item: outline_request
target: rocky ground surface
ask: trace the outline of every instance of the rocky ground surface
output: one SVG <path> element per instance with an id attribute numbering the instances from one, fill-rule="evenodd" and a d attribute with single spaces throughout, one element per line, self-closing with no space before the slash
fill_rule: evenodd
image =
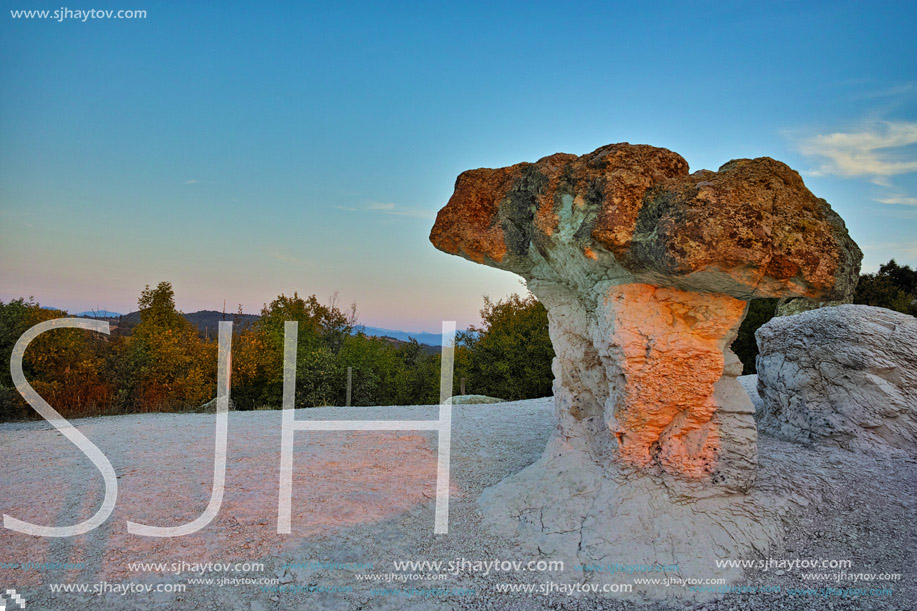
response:
<path id="1" fill-rule="evenodd" d="M 432 432 L 301 432 L 296 435 L 292 535 L 276 534 L 281 412 L 231 412 L 226 493 L 218 518 L 201 532 L 175 539 L 148 539 L 127 534 L 125 520 L 157 525 L 173 525 L 194 519 L 207 504 L 212 477 L 213 416 L 205 414 L 158 414 L 77 420 L 73 423 L 105 452 L 119 476 L 119 499 L 114 513 L 100 529 L 74 539 L 43 539 L 0 530 L 0 586 L 21 592 L 31 609 L 231 609 L 243 611 L 292 609 L 629 609 L 641 603 L 645 609 L 743 610 L 748 609 L 917 609 L 915 524 L 917 520 L 917 460 L 904 454 L 863 455 L 838 448 L 809 448 L 764 436 L 759 437 L 760 482 L 796 482 L 808 506 L 791 514 L 783 545 L 751 557 L 709 559 L 778 563 L 770 568 L 748 568 L 739 586 L 748 591 L 692 601 L 653 602 L 634 595 L 566 594 L 563 590 L 595 582 L 569 559 L 542 557 L 566 562 L 565 571 L 488 570 L 474 561 L 531 561 L 514 542 L 487 534 L 476 500 L 483 490 L 538 459 L 556 423 L 550 398 L 494 405 L 454 406 L 450 535 L 432 535 L 436 448 Z M 46 422 L 0 424 L 2 456 L 0 512 L 41 524 L 67 525 L 92 515 L 102 497 L 101 479 L 92 464 Z M 435 419 L 438 407 L 326 408 L 296 411 L 298 419 Z M 194 571 L 191 567 L 130 567 L 133 562 L 192 563 L 264 563 L 263 570 Z M 788 561 L 851 561 L 849 568 L 808 569 L 785 566 Z M 116 586 L 185 586 L 186 592 L 118 593 Z M 630 573 L 618 572 L 622 586 L 642 578 L 704 577 L 664 573 Z M 394 561 L 443 561 L 443 568 L 395 569 Z M 87 585 L 88 593 L 52 593 L 52 584 Z M 899 580 L 850 581 L 850 575 L 899 574 Z M 12 563 L 82 563 L 28 570 L 11 567 Z M 661 596 L 667 588 L 684 596 L 684 585 L 657 585 Z M 839 582 L 833 574 L 806 580 L 804 574 L 847 572 Z M 739 378 L 756 400 L 754 378 Z M 276 582 L 239 584 L 238 579 Z M 626 548 L 616 562 L 628 563 Z"/>

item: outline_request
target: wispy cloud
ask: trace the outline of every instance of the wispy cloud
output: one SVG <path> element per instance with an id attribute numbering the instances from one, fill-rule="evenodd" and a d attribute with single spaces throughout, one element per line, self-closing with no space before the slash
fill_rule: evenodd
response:
<path id="1" fill-rule="evenodd" d="M 857 131 L 822 134 L 803 140 L 800 144 L 800 151 L 805 155 L 821 159 L 823 163 L 811 173 L 815 175 L 836 175 L 846 177 L 865 177 L 878 185 L 889 186 L 889 177 L 902 174 L 917 172 L 917 152 L 911 147 L 917 143 L 917 122 L 875 122 Z"/>
<path id="2" fill-rule="evenodd" d="M 855 99 L 873 99 L 910 97 L 917 92 L 917 81 L 910 81 L 879 89 L 862 92 L 855 96 Z"/>
<path id="3" fill-rule="evenodd" d="M 876 198 L 876 201 L 880 203 L 894 205 L 917 206 L 917 197 L 912 197 L 901 195 L 894 195 L 880 198 Z"/>
<path id="4" fill-rule="evenodd" d="M 873 244 L 865 244 L 861 245 L 861 249 L 872 259 L 886 257 L 891 253 L 893 257 L 897 257 L 901 263 L 917 257 L 917 241 L 912 242 L 883 243 Z"/>
<path id="5" fill-rule="evenodd" d="M 364 206 L 360 207 L 335 206 L 336 208 L 344 211 L 353 212 L 365 211 L 397 216 L 403 216 L 421 218 L 432 218 L 431 212 L 427 210 L 401 206 L 394 203 L 378 202 L 370 202 Z"/>
<path id="6" fill-rule="evenodd" d="M 197 184 L 200 182 L 196 179 L 189 179 L 184 181 L 184 184 L 189 185 L 193 184 Z"/>
<path id="7" fill-rule="evenodd" d="M 385 212 L 394 212 L 396 207 L 394 203 L 388 203 L 372 202 L 366 207 L 370 210 L 380 211 Z"/>
<path id="8" fill-rule="evenodd" d="M 34 228 L 31 223 L 23 219 L 30 218 L 34 218 L 33 211 L 29 211 L 0 209 L 0 217 L 5 217 L 13 220 L 17 220 L 22 225 L 28 228 Z"/>

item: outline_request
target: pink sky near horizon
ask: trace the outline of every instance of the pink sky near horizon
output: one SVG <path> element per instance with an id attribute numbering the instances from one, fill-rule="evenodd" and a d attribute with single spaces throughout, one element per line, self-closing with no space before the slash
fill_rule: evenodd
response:
<path id="1" fill-rule="evenodd" d="M 412 332 L 439 333 L 442 320 L 455 320 L 459 329 L 480 323 L 479 311 L 485 294 L 497 299 L 515 292 L 523 295 L 527 290 L 520 278 L 507 272 L 485 268 L 454 258 L 458 266 L 450 279 L 426 278 L 430 284 L 424 287 L 423 278 L 402 280 L 397 286 L 386 287 L 384 279 L 373 285 L 355 284 L 340 278 L 336 286 L 333 278 L 322 278 L 314 284 L 287 282 L 261 274 L 241 279 L 224 301 L 218 295 L 229 291 L 219 285 L 219 280 L 206 275 L 199 277 L 194 269 L 176 269 L 171 273 L 149 274 L 150 281 L 137 280 L 89 269 L 78 275 L 38 271 L 32 276 L 5 274 L 0 300 L 5 301 L 21 297 L 33 297 L 41 306 L 65 309 L 72 314 L 86 311 L 107 310 L 123 314 L 137 310 L 137 298 L 146 284 L 154 285 L 165 279 L 173 284 L 177 309 L 186 313 L 209 310 L 236 312 L 240 304 L 244 313 L 259 314 L 263 306 L 282 293 L 306 295 L 315 293 L 321 302 L 327 303 L 336 291 L 341 306 L 356 302 L 359 324 Z M 404 293 L 406 282 L 414 292 Z M 456 284 L 465 289 L 456 292 Z"/>

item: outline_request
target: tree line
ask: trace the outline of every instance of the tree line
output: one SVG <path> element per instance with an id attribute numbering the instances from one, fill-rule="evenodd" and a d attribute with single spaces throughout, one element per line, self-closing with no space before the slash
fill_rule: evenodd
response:
<path id="1" fill-rule="evenodd" d="M 203 336 L 176 308 L 172 284 L 164 282 L 153 288 L 145 287 L 138 300 L 141 321 L 132 329 L 115 329 L 110 336 L 78 329 L 56 329 L 40 335 L 27 349 L 23 363 L 25 375 L 37 392 L 65 417 L 186 410 L 196 408 L 216 396 L 217 340 Z M 395 343 L 359 332 L 355 305 L 341 307 L 334 298 L 324 305 L 314 294 L 304 298 L 295 293 L 291 296 L 281 295 L 263 307 L 260 318 L 251 325 L 233 325 L 231 395 L 237 409 L 280 408 L 282 395 L 284 321 L 299 321 L 297 361 L 296 407 L 345 405 L 347 367 L 353 367 L 352 405 L 434 405 L 439 399 L 440 355 L 415 342 Z M 456 391 L 464 378 L 466 392 L 513 400 L 550 396 L 552 389 L 551 365 L 554 354 L 548 332 L 547 311 L 531 294 L 513 295 L 495 302 L 485 296 L 479 324 L 457 334 L 454 377 Z M 8 365 L 15 341 L 30 327 L 47 320 L 67 316 L 66 312 L 42 308 L 32 298 L 0 302 L 0 355 L 5 365 L 0 370 L 0 420 L 37 417 L 13 387 Z M 854 303 L 883 307 L 917 316 L 917 271 L 890 260 L 875 273 L 861 275 L 854 297 Z M 776 299 L 753 300 L 732 348 L 742 360 L 746 374 L 755 372 L 755 331 L 775 315 Z"/>
<path id="2" fill-rule="evenodd" d="M 35 390 L 64 417 L 194 410 L 215 397 L 218 339 L 206 337 L 176 309 L 174 290 L 168 281 L 153 287 L 146 286 L 138 300 L 140 322 L 132 328 L 118 327 L 109 335 L 78 329 L 54 329 L 38 336 L 27 348 L 23 360 L 24 374 Z M 291 296 L 281 294 L 263 307 L 259 319 L 250 325 L 234 324 L 232 342 L 231 396 L 237 410 L 280 408 L 282 395 L 284 322 L 299 322 L 297 360 L 296 407 L 345 404 L 347 368 L 352 367 L 352 405 L 401 405 L 436 404 L 439 399 L 440 355 L 414 340 L 396 343 L 362 333 L 357 325 L 356 306 L 342 307 L 335 298 L 324 304 L 313 294 L 305 298 L 296 293 Z M 547 315 L 535 299 L 514 296 L 496 303 L 485 298 L 481 325 L 459 333 L 455 354 L 455 378 L 466 378 L 466 392 L 493 395 L 512 400 L 551 394 L 550 359 L 554 356 L 547 338 Z M 43 308 L 32 299 L 19 298 L 0 304 L 0 355 L 6 365 L 0 370 L 0 420 L 38 417 L 14 388 L 8 365 L 15 342 L 34 324 L 67 316 L 65 311 Z M 539 347 L 534 352 L 521 349 L 528 344 Z M 536 364 L 527 359 L 537 354 Z"/>

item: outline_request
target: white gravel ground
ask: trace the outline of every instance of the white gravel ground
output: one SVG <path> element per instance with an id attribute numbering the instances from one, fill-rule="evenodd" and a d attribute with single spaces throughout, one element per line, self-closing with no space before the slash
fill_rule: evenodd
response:
<path id="1" fill-rule="evenodd" d="M 482 490 L 536 460 L 555 426 L 551 398 L 489 405 L 463 405 L 453 407 L 452 493 L 449 536 L 432 535 L 435 470 L 435 436 L 424 432 L 297 433 L 292 535 L 276 534 L 281 412 L 277 411 L 231 412 L 226 494 L 218 519 L 199 533 L 176 539 L 146 539 L 126 533 L 125 520 L 164 526 L 190 521 L 206 507 L 212 478 L 213 416 L 204 414 L 154 414 L 86 419 L 73 422 L 108 455 L 119 477 L 119 497 L 115 512 L 102 527 L 82 537 L 50 540 L 0 530 L 0 587 L 17 589 L 32 609 L 402 609 L 627 609 L 638 602 L 625 596 L 501 593 L 498 584 L 582 583 L 584 574 L 571 568 L 549 573 L 462 571 L 445 579 L 366 582 L 359 575 L 401 576 L 416 572 L 394 570 L 394 560 L 533 560 L 519 555 L 514 542 L 494 538 L 482 528 L 476 500 Z M 867 457 L 838 450 L 815 450 L 763 437 L 758 440 L 762 482 L 778 478 L 800 482 L 814 502 L 793 520 L 784 546 L 750 560 L 828 559 L 853 561 L 848 574 L 900 573 L 900 580 L 859 583 L 803 580 L 804 570 L 749 570 L 743 586 L 780 588 L 780 593 L 731 593 L 714 602 L 672 606 L 652 602 L 647 609 L 917 609 L 915 586 L 915 500 L 917 462 L 904 455 Z M 92 464 L 46 422 L 0 424 L 0 449 L 3 454 L 1 512 L 49 526 L 73 523 L 93 514 L 102 496 L 101 479 Z M 327 408 L 298 410 L 297 419 L 436 419 L 437 406 L 413 407 Z M 264 569 L 196 574 L 188 570 L 131 570 L 129 562 L 264 563 Z M 116 593 L 111 589 L 125 584 L 188 587 L 184 593 Z M 192 583 L 197 579 L 278 579 L 289 591 L 273 591 L 258 584 Z M 53 593 L 50 586 L 61 583 L 108 589 L 108 593 Z M 47 566 L 37 571 L 11 567 L 11 563 L 83 563 L 75 567 Z M 891 595 L 856 593 L 851 588 L 891 588 Z M 753 375 L 742 380 L 755 399 Z M 790 588 L 820 589 L 818 593 L 789 593 Z M 442 594 L 445 588 L 461 588 L 475 592 Z"/>

